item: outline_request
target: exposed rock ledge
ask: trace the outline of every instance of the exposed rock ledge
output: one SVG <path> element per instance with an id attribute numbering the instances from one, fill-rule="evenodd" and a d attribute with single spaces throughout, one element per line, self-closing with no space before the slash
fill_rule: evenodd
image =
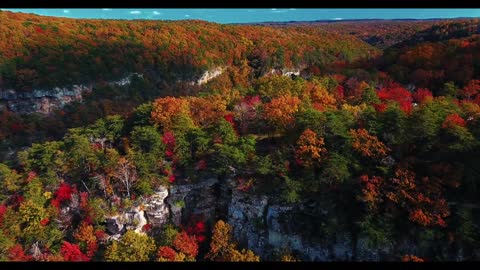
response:
<path id="1" fill-rule="evenodd" d="M 107 232 L 112 239 L 117 239 L 128 230 L 134 230 L 141 233 L 144 224 L 150 224 L 155 232 L 161 231 L 163 226 L 170 221 L 179 226 L 188 224 L 192 217 L 199 217 L 206 223 L 208 230 L 212 229 L 213 224 L 221 218 L 233 226 L 233 235 L 235 240 L 241 248 L 245 247 L 252 250 L 264 260 L 273 260 L 278 259 L 278 254 L 286 250 L 294 252 L 298 258 L 304 261 L 370 261 L 393 260 L 398 259 L 398 254 L 417 254 L 418 245 L 414 239 L 406 239 L 398 243 L 387 243 L 370 246 L 368 239 L 365 235 L 353 235 L 352 232 L 338 230 L 331 236 L 320 239 L 313 239 L 306 234 L 304 230 L 309 230 L 307 225 L 327 217 L 317 216 L 301 220 L 296 217 L 298 213 L 303 211 L 302 205 L 279 205 L 275 203 L 275 198 L 243 192 L 236 189 L 234 181 L 226 179 L 220 180 L 214 178 L 202 180 L 196 183 L 184 185 L 175 185 L 168 189 L 161 187 L 151 196 L 142 200 L 143 207 L 135 207 L 128 211 L 107 219 Z M 449 256 L 461 256 L 460 250 L 457 254 L 445 254 Z M 316 209 L 323 206 L 315 204 L 310 207 Z"/>
<path id="2" fill-rule="evenodd" d="M 299 69 L 270 69 L 272 70 L 268 73 L 271 75 L 278 75 L 290 77 L 295 76 L 300 76 L 301 70 Z"/>
<path id="3" fill-rule="evenodd" d="M 230 180 L 220 180 L 211 178 L 192 184 L 173 186 L 169 189 L 161 187 L 151 196 L 142 200 L 143 208 L 135 207 L 128 211 L 107 219 L 107 232 L 112 239 L 117 239 L 128 230 L 134 230 L 142 234 L 141 229 L 146 222 L 151 225 L 153 230 L 158 231 L 170 221 L 178 226 L 185 225 L 193 217 L 200 217 L 211 228 L 216 221 L 222 219 L 233 225 L 233 232 L 234 240 L 244 247 L 251 249 L 264 259 L 273 259 L 272 252 L 287 249 L 301 253 L 302 260 L 322 261 L 335 260 L 352 260 L 354 249 L 352 238 L 347 232 L 339 233 L 334 242 L 320 244 L 305 238 L 296 226 L 292 226 L 292 212 L 299 211 L 295 207 L 287 206 L 272 205 L 268 197 L 245 193 L 236 189 L 234 181 Z M 372 255 L 364 254 L 363 259 L 372 261 Z"/>
<path id="4" fill-rule="evenodd" d="M 93 90 L 91 85 L 75 85 L 70 88 L 59 88 L 57 87 L 53 89 L 38 89 L 28 92 L 17 92 L 13 90 L 0 90 L 0 107 L 6 106 L 7 109 L 13 112 L 20 113 L 32 113 L 37 112 L 47 114 L 53 111 L 54 109 L 62 107 L 66 104 L 76 101 L 82 101 L 82 94 Z"/>
<path id="5" fill-rule="evenodd" d="M 150 224 L 154 227 L 160 227 L 168 222 L 169 214 L 169 209 L 164 200 L 169 196 L 169 190 L 164 187 L 160 187 L 153 195 L 143 200 L 146 215 Z"/>
<path id="6" fill-rule="evenodd" d="M 13 112 L 22 114 L 37 113 L 47 114 L 72 102 L 82 102 L 82 94 L 91 92 L 93 89 L 93 85 L 74 85 L 70 87 L 56 87 L 52 89 L 37 89 L 27 92 L 19 92 L 12 89 L 0 89 L 0 110 L 7 109 Z M 143 74 L 132 73 L 116 81 L 109 82 L 106 84 L 113 86 L 125 86 L 130 84 L 133 76 L 137 76 L 143 79 Z"/>
<path id="7" fill-rule="evenodd" d="M 108 234 L 110 234 L 112 239 L 118 240 L 121 236 L 127 230 L 133 230 L 140 234 L 144 234 L 143 228 L 147 223 L 145 216 L 145 211 L 139 207 L 133 207 L 130 211 L 124 212 L 118 215 L 113 216 L 106 219 L 106 229 Z"/>
<path id="8" fill-rule="evenodd" d="M 196 81 L 195 82 L 191 82 L 192 85 L 196 84 L 198 85 L 202 85 L 207 83 L 213 79 L 219 76 L 224 72 L 226 68 L 224 67 L 218 67 L 213 69 L 205 71 L 203 75 Z"/>
<path id="9" fill-rule="evenodd" d="M 136 76 L 143 79 L 143 74 L 137 73 L 132 73 L 119 80 L 115 81 L 108 82 L 109 85 L 116 86 L 125 86 L 130 84 L 133 77 L 134 76 Z"/>

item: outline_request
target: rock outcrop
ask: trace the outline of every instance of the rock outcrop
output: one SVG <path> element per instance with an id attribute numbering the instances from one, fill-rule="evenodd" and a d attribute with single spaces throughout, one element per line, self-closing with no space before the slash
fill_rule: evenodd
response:
<path id="1" fill-rule="evenodd" d="M 23 114 L 32 113 L 40 113 L 47 114 L 58 108 L 62 107 L 69 103 L 82 101 L 82 94 L 92 91 L 92 85 L 75 85 L 70 88 L 39 89 L 28 92 L 19 92 L 12 90 L 0 90 L 0 104 L 2 105 L 12 112 Z"/>
<path id="2" fill-rule="evenodd" d="M 22 92 L 11 89 L 4 90 L 0 88 L 0 110 L 6 108 L 13 112 L 22 114 L 37 113 L 48 114 L 55 110 L 64 106 L 69 103 L 76 102 L 82 102 L 83 98 L 82 95 L 93 91 L 94 85 L 91 84 L 87 85 L 74 85 L 70 87 L 56 87 L 52 89 L 36 89 L 26 92 Z M 133 76 L 137 76 L 143 79 L 143 74 L 132 73 L 116 81 L 109 82 L 106 84 L 113 86 L 125 86 L 130 84 Z"/>
<path id="3" fill-rule="evenodd" d="M 302 259 L 315 261 L 338 260 L 348 260 L 352 258 L 353 248 L 351 237 L 347 235 L 339 235 L 338 240 L 333 243 L 323 245 L 305 237 L 297 227 L 292 225 L 292 213 L 300 210 L 298 208 L 275 205 L 269 205 L 269 198 L 265 196 L 259 196 L 244 192 L 235 188 L 234 180 L 225 180 L 210 179 L 194 184 L 172 186 L 168 197 L 165 201 L 170 209 L 171 221 L 177 226 L 186 224 L 192 217 L 199 217 L 211 226 L 219 219 L 223 219 L 233 226 L 233 240 L 238 243 L 241 248 L 249 248 L 265 259 L 275 259 L 272 252 L 280 252 L 286 249 L 295 251 L 304 255 Z"/>
<path id="4" fill-rule="evenodd" d="M 200 85 L 208 83 L 208 82 L 217 77 L 223 73 L 225 69 L 224 67 L 218 67 L 213 69 L 205 71 L 203 75 L 196 81 L 191 83 L 191 84 L 195 84 Z"/>
<path id="5" fill-rule="evenodd" d="M 299 69 L 271 69 L 270 73 L 268 74 L 274 75 L 278 75 L 290 77 L 296 76 L 300 76 L 301 72 L 301 70 Z"/>
<path id="6" fill-rule="evenodd" d="M 132 230 L 140 234 L 144 233 L 143 227 L 147 224 L 147 220 L 145 217 L 145 212 L 141 207 L 137 206 L 132 208 L 129 210 L 108 218 L 106 220 L 106 232 L 110 235 L 112 239 L 118 240 L 127 230 Z"/>
<path id="7" fill-rule="evenodd" d="M 170 195 L 166 200 L 170 208 L 171 220 L 174 224 L 178 226 L 184 222 L 188 221 L 193 216 L 198 217 L 206 221 L 213 221 L 217 217 L 218 205 L 217 197 L 218 179 L 209 179 L 196 184 L 180 185 L 173 186 L 170 190 Z"/>
<path id="8" fill-rule="evenodd" d="M 153 195 L 145 199 L 144 202 L 145 212 L 148 219 L 148 223 L 155 227 L 161 227 L 167 223 L 170 215 L 168 206 L 165 201 L 169 194 L 169 190 L 164 187 L 160 187 Z"/>
<path id="9" fill-rule="evenodd" d="M 264 254 L 268 240 L 268 230 L 266 216 L 268 209 L 268 198 L 265 196 L 252 196 L 234 188 L 232 188 L 231 200 L 228 205 L 228 217 L 227 222 L 233 225 L 233 238 L 242 246 L 248 247 L 253 250 L 256 254 Z"/>
<path id="10" fill-rule="evenodd" d="M 108 82 L 108 85 L 115 86 L 125 86 L 130 84 L 133 77 L 136 76 L 140 78 L 143 78 L 143 74 L 137 73 L 132 73 L 121 79 L 120 80 Z"/>
<path id="11" fill-rule="evenodd" d="M 139 233 L 143 233 L 144 224 L 150 224 L 154 230 L 159 231 L 169 222 L 182 227 L 188 224 L 194 218 L 199 218 L 205 222 L 207 229 L 211 230 L 215 222 L 221 219 L 232 225 L 233 229 L 233 240 L 238 243 L 239 247 L 251 249 L 264 260 L 278 260 L 278 255 L 286 251 L 293 252 L 301 261 L 369 261 L 398 260 L 398 254 L 418 254 L 419 248 L 418 243 L 411 239 L 406 239 L 400 243 L 388 243 L 381 245 L 371 246 L 368 237 L 362 234 L 357 235 L 339 228 L 328 236 L 321 235 L 313 237 L 311 233 L 317 228 L 316 224 L 321 223 L 328 218 L 328 211 L 326 207 L 312 202 L 301 203 L 287 206 L 279 204 L 275 198 L 247 193 L 237 189 L 233 180 L 220 180 L 211 178 L 190 184 L 175 185 L 169 188 L 161 187 L 151 196 L 142 200 L 141 205 L 115 216 L 106 219 L 106 230 L 111 239 L 117 239 L 128 230 L 134 230 Z M 452 256 L 452 260 L 462 256 L 461 251 L 456 254 L 450 255 L 446 249 L 445 256 Z M 319 210 L 312 216 L 312 209 Z"/>

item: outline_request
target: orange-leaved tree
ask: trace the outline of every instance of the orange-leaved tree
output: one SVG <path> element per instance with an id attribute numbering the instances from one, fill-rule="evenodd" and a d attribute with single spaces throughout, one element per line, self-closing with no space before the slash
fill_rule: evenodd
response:
<path id="1" fill-rule="evenodd" d="M 390 150 L 387 146 L 380 141 L 376 136 L 369 134 L 367 130 L 363 129 L 351 129 L 350 134 L 352 138 L 352 146 L 354 150 L 362 155 L 362 156 L 372 158 L 382 158 L 386 156 Z"/>
<path id="2" fill-rule="evenodd" d="M 297 160 L 297 162 L 306 167 L 311 167 L 317 165 L 324 159 L 327 152 L 323 138 L 319 138 L 315 132 L 307 128 L 301 135 L 297 141 L 297 148 L 295 152 L 295 156 Z"/>
<path id="3" fill-rule="evenodd" d="M 278 130 L 284 130 L 289 127 L 293 124 L 295 119 L 293 115 L 298 112 L 301 101 L 297 96 L 284 95 L 273 99 L 268 103 L 264 105 L 264 119 L 275 128 Z"/>
<path id="4" fill-rule="evenodd" d="M 189 108 L 187 99 L 172 97 L 163 97 L 165 98 L 160 98 L 154 101 L 151 116 L 154 122 L 160 124 L 164 129 L 169 130 L 172 126 L 174 122 L 175 118 L 181 114 L 189 114 Z"/>
<path id="5" fill-rule="evenodd" d="M 217 95 L 215 96 L 211 96 L 203 97 L 189 97 L 188 100 L 190 111 L 191 117 L 196 125 L 203 128 L 211 126 L 222 118 L 226 112 L 226 101 Z"/>
<path id="6" fill-rule="evenodd" d="M 409 170 L 400 168 L 395 171 L 395 175 L 391 180 L 389 187 L 392 191 L 386 193 L 386 197 L 400 206 L 408 209 L 409 215 L 409 219 L 414 222 L 424 226 L 435 226 L 446 227 L 446 223 L 445 218 L 449 216 L 450 212 L 446 201 L 442 195 L 442 189 L 435 184 L 427 176 L 420 179 L 416 179 L 415 173 Z"/>

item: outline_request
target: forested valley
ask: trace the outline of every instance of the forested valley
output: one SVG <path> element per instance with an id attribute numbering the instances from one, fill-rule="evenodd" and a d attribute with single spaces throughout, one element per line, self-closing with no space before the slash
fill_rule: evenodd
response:
<path id="1" fill-rule="evenodd" d="M 459 261 L 480 260 L 480 154 L 480 20 L 395 21 L 232 25 L 193 20 L 175 21 L 66 19 L 0 11 L 0 261 Z"/>

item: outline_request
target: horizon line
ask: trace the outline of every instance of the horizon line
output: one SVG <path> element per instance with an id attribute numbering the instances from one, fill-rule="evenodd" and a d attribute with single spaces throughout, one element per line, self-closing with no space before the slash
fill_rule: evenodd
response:
<path id="1" fill-rule="evenodd" d="M 202 21 L 211 23 L 232 25 L 265 24 L 297 23 L 334 22 L 366 21 L 423 21 L 446 20 L 476 19 L 480 19 L 480 16 L 470 16 L 448 17 L 413 18 L 411 17 L 385 18 L 371 17 L 373 18 L 360 18 L 356 19 L 348 18 L 340 18 L 342 17 L 327 19 L 305 20 L 280 20 L 276 21 L 272 20 L 262 21 L 238 22 L 218 22 L 213 20 L 193 18 L 177 19 L 168 19 L 146 18 L 106 18 L 84 17 L 80 17 L 76 18 L 72 17 L 57 15 L 46 15 L 29 12 L 12 10 L 0 8 L 0 12 L 8 12 L 32 15 L 37 16 L 55 18 L 60 18 L 76 20 L 94 20 L 117 21 L 167 21 L 171 22 L 178 21 Z"/>

